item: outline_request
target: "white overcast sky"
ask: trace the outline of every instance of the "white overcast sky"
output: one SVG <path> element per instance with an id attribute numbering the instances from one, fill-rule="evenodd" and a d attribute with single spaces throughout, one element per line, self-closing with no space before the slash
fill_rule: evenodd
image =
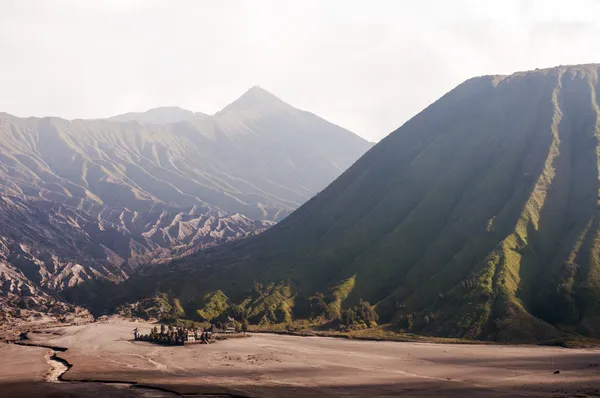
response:
<path id="1" fill-rule="evenodd" d="M 405 1 L 397 0 L 238 0 L 183 1 L 125 0 L 0 0 L 0 110 L 20 116 L 60 116 L 66 118 L 94 118 L 155 107 L 175 105 L 212 114 L 257 84 L 296 107 L 309 110 L 372 141 L 379 140 L 449 90 L 469 77 L 486 74 L 501 74 L 556 65 L 600 62 L 600 0 Z"/>

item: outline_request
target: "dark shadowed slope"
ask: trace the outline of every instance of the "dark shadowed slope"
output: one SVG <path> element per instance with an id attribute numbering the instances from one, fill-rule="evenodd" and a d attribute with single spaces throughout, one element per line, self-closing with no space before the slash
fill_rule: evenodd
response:
<path id="1" fill-rule="evenodd" d="M 137 212 L 176 207 L 185 209 L 195 205 L 208 206 L 229 213 L 241 213 L 253 219 L 280 220 L 336 178 L 371 146 L 367 141 L 312 114 L 294 108 L 256 86 L 215 116 L 197 117 L 171 124 L 141 124 L 137 122 L 116 122 L 104 120 L 66 120 L 55 118 L 20 118 L 0 113 L 0 193 L 17 196 L 38 196 L 78 207 L 81 203 L 128 208 Z"/>
<path id="2" fill-rule="evenodd" d="M 600 128 L 598 65 L 584 65 L 470 79 L 454 89 L 376 145 L 337 180 L 286 219 L 263 235 L 220 250 L 211 250 L 174 265 L 172 273 L 154 269 L 125 285 L 154 289 L 158 271 L 162 286 L 174 289 L 189 306 L 206 304 L 194 299 L 219 288 L 234 301 L 243 299 L 255 282 L 279 282 L 290 287 L 273 289 L 279 298 L 274 307 L 289 315 L 289 309 L 314 292 L 324 292 L 330 315 L 363 299 L 375 304 L 381 320 L 405 329 L 439 335 L 519 340 L 526 341 L 547 339 L 556 335 L 555 325 L 565 330 L 598 337 L 600 329 L 600 249 L 598 195 L 600 186 L 598 139 Z"/>

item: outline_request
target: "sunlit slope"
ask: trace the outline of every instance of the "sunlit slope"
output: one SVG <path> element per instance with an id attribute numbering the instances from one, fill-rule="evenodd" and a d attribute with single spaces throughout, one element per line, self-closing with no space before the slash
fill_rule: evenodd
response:
<path id="1" fill-rule="evenodd" d="M 219 289 L 234 300 L 244 296 L 254 281 L 286 283 L 292 286 L 298 297 L 326 291 L 331 302 L 344 308 L 363 299 L 375 305 L 381 321 L 436 335 L 521 340 L 543 340 L 555 336 L 557 328 L 598 337 L 600 332 L 600 247 L 598 201 L 599 179 L 599 65 L 583 65 L 517 73 L 510 76 L 488 76 L 471 79 L 457 87 L 380 142 L 332 184 L 274 228 L 253 239 L 197 256 L 176 265 L 178 271 L 161 275 L 161 282 L 178 290 L 183 299 Z M 153 286 L 154 275 L 139 276 L 142 285 Z"/>

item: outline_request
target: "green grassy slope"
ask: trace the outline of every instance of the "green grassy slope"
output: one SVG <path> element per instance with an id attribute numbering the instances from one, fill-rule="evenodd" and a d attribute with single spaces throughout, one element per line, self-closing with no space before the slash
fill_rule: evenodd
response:
<path id="1" fill-rule="evenodd" d="M 286 282 L 298 300 L 323 291 L 325 303 L 335 305 L 340 312 L 364 299 L 375 305 L 381 322 L 431 335 L 521 341 L 542 341 L 556 337 L 561 330 L 600 338 L 600 244 L 598 211 L 600 123 L 598 65 L 584 65 L 470 79 L 454 89 L 376 145 L 339 178 L 278 225 L 258 237 L 219 249 L 211 250 L 172 265 L 168 270 L 149 269 L 123 286 L 127 289 L 135 283 L 138 294 L 156 287 L 157 271 L 162 285 L 171 288 L 191 307 L 201 305 L 193 298 L 220 288 L 233 302 L 243 300 L 254 283 Z"/>

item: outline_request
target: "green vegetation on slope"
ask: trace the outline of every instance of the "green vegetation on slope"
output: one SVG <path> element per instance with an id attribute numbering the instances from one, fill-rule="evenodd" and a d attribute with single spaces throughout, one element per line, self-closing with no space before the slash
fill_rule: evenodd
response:
<path id="1" fill-rule="evenodd" d="M 175 322 L 180 319 L 184 319 L 186 314 L 178 298 L 173 296 L 172 294 L 160 293 L 152 297 L 140 300 L 132 304 L 122 305 L 117 308 L 117 312 L 123 316 L 140 318 L 148 320 L 155 319 L 165 322 Z"/>
<path id="2" fill-rule="evenodd" d="M 218 291 L 206 294 L 203 298 L 202 308 L 196 311 L 197 316 L 199 317 L 201 321 L 207 321 L 209 322 L 217 318 L 230 308 L 229 300 L 219 289 Z"/>

